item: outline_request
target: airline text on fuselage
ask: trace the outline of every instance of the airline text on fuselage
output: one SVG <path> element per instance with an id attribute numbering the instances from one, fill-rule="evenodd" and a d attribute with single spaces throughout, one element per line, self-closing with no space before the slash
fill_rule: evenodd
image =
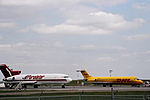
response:
<path id="1" fill-rule="evenodd" d="M 41 79 L 46 76 L 42 75 L 34 75 L 36 76 L 30 75 L 25 76 L 23 79 L 28 79 L 30 80 L 35 79 L 33 80 Z"/>
<path id="2" fill-rule="evenodd" d="M 117 82 L 130 82 L 130 79 L 117 79 Z"/>

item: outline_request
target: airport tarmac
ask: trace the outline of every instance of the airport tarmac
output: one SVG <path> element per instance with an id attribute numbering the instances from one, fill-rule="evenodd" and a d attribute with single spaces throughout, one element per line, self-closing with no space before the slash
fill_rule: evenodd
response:
<path id="1" fill-rule="evenodd" d="M 150 87 L 136 87 L 122 86 L 118 87 L 120 86 L 112 87 L 106 87 L 94 86 L 66 86 L 66 88 L 61 88 L 61 86 L 56 86 L 48 87 L 44 86 L 46 87 L 32 88 L 28 88 L 24 90 L 44 90 L 59 91 L 99 91 L 99 92 L 103 91 L 101 92 L 106 91 L 111 91 L 112 88 L 114 89 L 112 90 L 119 91 L 150 91 Z M 15 90 L 13 89 L 9 89 L 1 88 L 0 90 Z"/>
<path id="2" fill-rule="evenodd" d="M 98 92 L 103 91 L 111 91 L 112 88 L 114 89 L 112 90 L 123 91 L 150 91 L 150 87 L 131 87 L 127 86 L 117 87 L 119 86 L 115 87 L 106 87 L 94 86 L 66 86 L 66 88 L 62 88 L 58 86 L 56 87 L 51 87 L 47 88 L 43 87 L 44 88 L 36 88 L 38 89 L 32 88 L 35 90 L 43 90 L 41 89 L 46 90 L 53 90 L 57 91 L 61 90 L 62 92 L 62 90 L 67 91 L 65 90 L 74 91 L 100 91 Z"/>
<path id="3" fill-rule="evenodd" d="M 94 92 L 92 93 L 101 92 L 111 92 L 113 88 L 114 93 L 115 92 L 124 92 L 129 91 L 127 92 L 132 91 L 130 92 L 135 91 L 148 92 L 150 91 L 150 87 L 130 87 L 126 86 L 118 87 L 108 87 L 92 86 L 66 86 L 66 88 L 61 88 L 61 86 L 56 86 L 52 87 L 45 87 L 33 88 L 29 88 L 20 90 L 10 89 L 6 89 L 2 88 L 0 89 L 1 93 L 0 91 L 0 96 L 5 95 L 30 95 L 37 94 L 46 93 L 50 94 L 53 93 L 51 94 L 62 93 L 83 93 L 87 92 L 85 93 L 91 92 L 89 93 Z M 25 90 L 27 91 L 24 91 Z M 3 92 L 4 91 L 6 92 Z M 15 92 L 12 92 L 13 91 Z"/>

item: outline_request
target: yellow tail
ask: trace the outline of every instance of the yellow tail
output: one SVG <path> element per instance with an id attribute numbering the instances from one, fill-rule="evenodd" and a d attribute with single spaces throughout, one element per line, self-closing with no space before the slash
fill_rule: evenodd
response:
<path id="1" fill-rule="evenodd" d="M 87 72 L 86 70 L 77 70 L 77 72 L 81 72 L 85 80 L 86 79 L 88 78 L 91 77 Z"/>

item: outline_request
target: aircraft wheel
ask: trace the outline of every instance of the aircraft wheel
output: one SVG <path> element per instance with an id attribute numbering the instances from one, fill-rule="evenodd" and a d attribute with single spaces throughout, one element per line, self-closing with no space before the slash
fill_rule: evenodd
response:
<path id="1" fill-rule="evenodd" d="M 110 84 L 110 87 L 112 87 L 112 84 Z"/>
<path id="2" fill-rule="evenodd" d="M 9 88 L 11 89 L 17 84 L 11 84 Z"/>
<path id="3" fill-rule="evenodd" d="M 140 87 L 140 85 L 137 85 L 137 87 Z"/>
<path id="4" fill-rule="evenodd" d="M 34 88 L 38 88 L 38 85 L 34 85 Z"/>
<path id="5" fill-rule="evenodd" d="M 106 87 L 106 84 L 103 84 L 103 87 Z"/>
<path id="6" fill-rule="evenodd" d="M 6 88 L 10 88 L 10 84 L 4 83 L 5 87 Z"/>
<path id="7" fill-rule="evenodd" d="M 62 88 L 65 88 L 65 85 L 62 85 Z"/>
<path id="8" fill-rule="evenodd" d="M 21 86 L 24 88 L 27 88 L 27 86 L 25 85 Z"/>

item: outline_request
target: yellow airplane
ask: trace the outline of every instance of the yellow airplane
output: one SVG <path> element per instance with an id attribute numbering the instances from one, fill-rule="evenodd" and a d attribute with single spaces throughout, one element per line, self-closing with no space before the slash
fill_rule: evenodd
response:
<path id="1" fill-rule="evenodd" d="M 113 84 L 124 85 L 141 86 L 139 85 L 143 84 L 143 81 L 138 79 L 137 77 L 93 77 L 88 74 L 86 70 L 77 70 L 77 72 L 81 72 L 83 76 L 85 81 L 90 82 L 96 84 L 103 84 L 103 87 L 106 87 L 106 85 L 110 85 L 111 88 Z"/>

